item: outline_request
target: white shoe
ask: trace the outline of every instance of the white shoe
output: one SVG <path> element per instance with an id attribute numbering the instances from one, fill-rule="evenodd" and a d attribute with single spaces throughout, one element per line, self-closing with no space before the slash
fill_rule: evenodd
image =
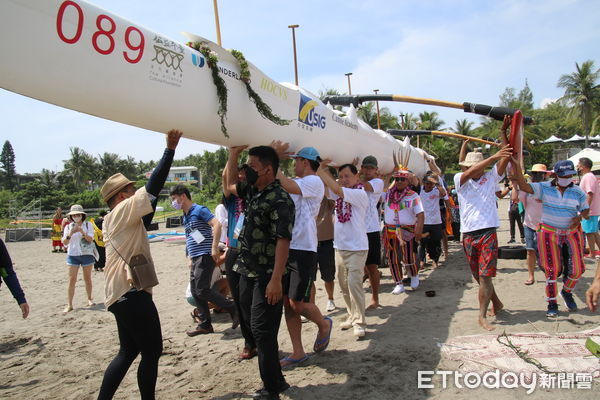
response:
<path id="1" fill-rule="evenodd" d="M 354 336 L 358 337 L 359 338 L 364 337 L 366 333 L 364 328 L 360 326 L 354 326 Z"/>
<path id="2" fill-rule="evenodd" d="M 330 312 L 335 310 L 336 308 L 336 306 L 333 300 L 328 300 L 326 308 L 326 311 Z"/>
<path id="3" fill-rule="evenodd" d="M 405 292 L 405 289 L 403 284 L 397 284 L 394 289 L 393 288 L 392 294 L 397 295 Z"/>
<path id="4" fill-rule="evenodd" d="M 419 286 L 420 282 L 418 274 L 417 276 L 411 277 L 411 288 L 415 289 Z"/>
<path id="5" fill-rule="evenodd" d="M 353 326 L 352 321 L 348 320 L 346 320 L 339 325 L 340 329 L 345 330 L 349 329 Z"/>
<path id="6" fill-rule="evenodd" d="M 301 322 L 303 323 L 307 323 L 309 321 L 306 317 L 302 316 L 301 317 Z"/>

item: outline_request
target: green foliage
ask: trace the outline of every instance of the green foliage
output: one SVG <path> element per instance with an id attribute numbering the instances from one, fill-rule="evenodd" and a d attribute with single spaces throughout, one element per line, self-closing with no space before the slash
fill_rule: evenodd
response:
<path id="1" fill-rule="evenodd" d="M 588 60 L 580 65 L 576 63 L 576 72 L 562 75 L 559 79 L 557 86 L 566 90 L 561 100 L 572 107 L 572 113 L 580 119 L 584 135 L 589 135 L 592 123 L 600 110 L 600 86 L 597 82 L 600 77 L 600 69 L 596 69 L 592 60 Z"/>
<path id="2" fill-rule="evenodd" d="M 8 140 L 6 140 L 3 146 L 2 151 L 0 154 L 0 163 L 2 183 L 3 187 L 12 191 L 16 183 L 15 155 L 14 151 L 12 146 Z"/>
<path id="3" fill-rule="evenodd" d="M 253 101 L 260 115 L 265 118 L 278 125 L 288 125 L 292 121 L 283 119 L 273 113 L 271 107 L 265 103 L 257 92 L 250 86 L 251 75 L 248 64 L 242 52 L 237 50 L 231 50 L 231 54 L 235 57 L 239 64 L 240 68 L 241 81 L 245 84 L 249 98 Z"/>
<path id="4" fill-rule="evenodd" d="M 357 110 L 357 116 L 374 129 L 378 128 L 377 119 L 377 111 L 375 102 L 365 102 Z M 381 130 L 386 131 L 389 129 L 399 129 L 400 125 L 398 121 L 398 117 L 392 114 L 390 110 L 386 107 L 380 107 L 379 113 Z"/>

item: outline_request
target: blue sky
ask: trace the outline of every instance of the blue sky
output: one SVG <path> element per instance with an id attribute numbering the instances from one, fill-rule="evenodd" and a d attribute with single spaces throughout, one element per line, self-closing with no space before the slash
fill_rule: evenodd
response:
<path id="1" fill-rule="evenodd" d="M 346 72 L 352 72 L 352 93 L 371 93 L 373 89 L 380 89 L 380 93 L 391 93 L 461 102 L 466 101 L 495 105 L 506 87 L 522 88 L 527 78 L 537 107 L 547 100 L 559 98 L 563 92 L 555 86 L 560 75 L 575 71 L 575 63 L 591 59 L 600 67 L 598 53 L 600 38 L 600 3 L 596 1 L 560 0 L 529 1 L 423 0 L 362 0 L 329 1 L 219 0 L 219 9 L 223 46 L 243 51 L 245 56 L 275 81 L 294 81 L 290 24 L 300 24 L 296 32 L 300 85 L 314 93 L 329 87 L 347 92 Z M 146 161 L 160 157 L 164 143 L 162 135 L 53 106 L 0 89 L 1 141 L 9 139 L 15 150 L 17 173 L 38 172 L 43 168 L 59 171 L 69 155 L 69 147 L 78 146 L 95 155 L 108 151 Z M 94 0 L 94 4 L 175 40 L 186 42 L 179 32 L 188 31 L 216 41 L 212 0 Z M 456 110 L 395 103 L 387 106 L 395 113 L 408 112 L 437 111 L 448 127 L 465 117 L 479 124 L 480 118 Z M 178 148 L 177 158 L 217 147 L 185 139 Z"/>

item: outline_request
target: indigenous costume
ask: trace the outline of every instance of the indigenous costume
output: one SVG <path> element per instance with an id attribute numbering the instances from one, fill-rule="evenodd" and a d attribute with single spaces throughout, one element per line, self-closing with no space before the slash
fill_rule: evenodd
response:
<path id="1" fill-rule="evenodd" d="M 563 275 L 563 287 L 561 294 L 570 311 L 575 311 L 577 308 L 571 293 L 580 277 L 585 272 L 583 248 L 583 234 L 580 226 L 573 228 L 571 227 L 573 219 L 581 212 L 589 208 L 584 191 L 570 182 L 561 195 L 555 180 L 550 182 L 529 183 L 533 189 L 535 198 L 542 201 L 542 216 L 537 234 L 538 248 L 541 266 L 546 274 L 546 292 L 548 304 L 548 316 L 553 317 L 557 316 L 557 302 L 556 283 L 558 276 Z M 553 169 L 559 178 L 563 175 L 571 175 L 576 173 L 571 162 L 559 161 Z M 566 268 L 565 274 L 561 273 Z"/>
<path id="2" fill-rule="evenodd" d="M 403 292 L 402 277 L 402 264 L 406 268 L 409 275 L 413 278 L 412 287 L 418 286 L 418 273 L 419 267 L 417 257 L 417 243 L 415 239 L 415 233 L 416 215 L 423 212 L 422 202 L 418 194 L 408 187 L 403 190 L 398 189 L 394 183 L 387 192 L 384 207 L 384 218 L 385 222 L 384 233 L 384 244 L 390 270 L 398 288 L 398 293 Z M 392 175 L 396 178 L 409 178 L 408 170 L 399 169 Z"/>
<path id="3" fill-rule="evenodd" d="M 64 251 L 64 246 L 62 242 L 62 226 L 63 218 L 54 218 L 52 221 L 52 229 L 51 236 L 52 244 L 53 248 L 54 248 L 58 247 L 60 251 Z"/>

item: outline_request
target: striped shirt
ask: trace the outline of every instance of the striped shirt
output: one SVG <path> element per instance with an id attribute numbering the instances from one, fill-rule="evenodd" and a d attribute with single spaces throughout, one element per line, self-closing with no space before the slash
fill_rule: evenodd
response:
<path id="1" fill-rule="evenodd" d="M 186 251 L 188 258 L 197 257 L 203 255 L 211 255 L 213 235 L 211 226 L 209 225 L 209 221 L 213 219 L 214 216 L 207 207 L 199 205 L 194 203 L 189 210 L 187 214 L 184 213 L 183 220 L 185 228 L 186 240 Z M 196 230 L 205 238 L 199 243 L 197 242 L 193 234 Z"/>
<path id="2" fill-rule="evenodd" d="M 542 182 L 538 183 L 529 183 L 534 191 L 534 197 L 542 201 L 542 213 L 541 222 L 558 229 L 568 229 L 572 222 L 572 219 L 580 212 L 589 208 L 586 199 L 586 195 L 580 187 L 571 184 L 567 187 L 562 195 L 554 183 L 555 182 Z"/>

